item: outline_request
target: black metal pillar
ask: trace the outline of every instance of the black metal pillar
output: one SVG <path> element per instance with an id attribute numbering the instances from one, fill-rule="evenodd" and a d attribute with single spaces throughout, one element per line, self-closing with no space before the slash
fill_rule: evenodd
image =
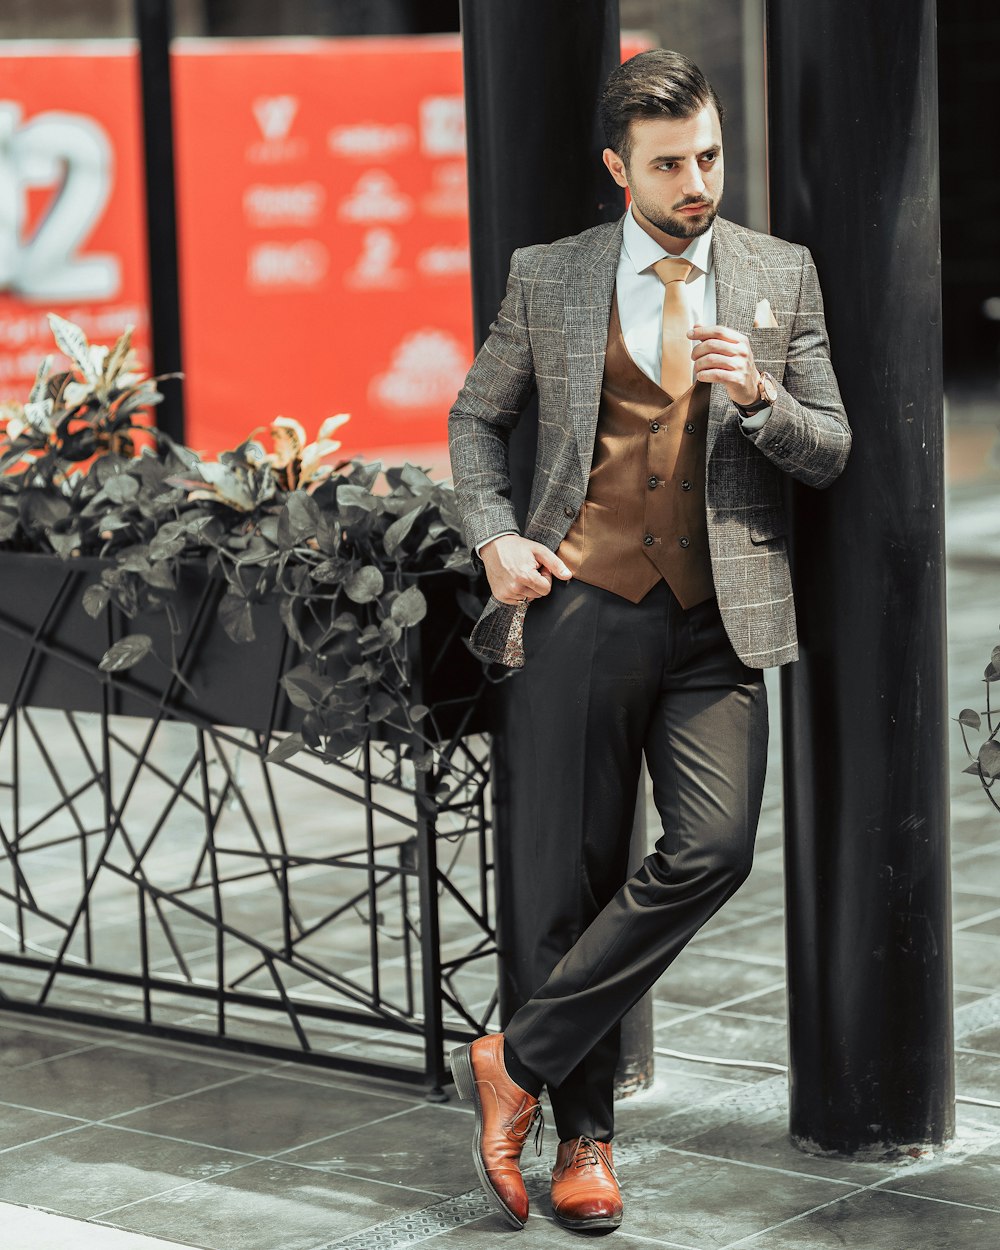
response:
<path id="1" fill-rule="evenodd" d="M 599 157 L 605 145 L 596 108 L 602 84 L 620 60 L 620 35 L 617 0 L 506 0 L 502 3 L 462 0 L 461 11 L 467 128 L 474 333 L 476 345 L 482 344 L 504 296 L 511 253 L 518 247 L 553 240 L 620 216 L 625 208 L 623 194 L 610 178 Z M 536 412 L 530 408 L 510 440 L 510 456 L 514 506 L 522 520 L 527 507 L 535 459 Z"/>
<path id="2" fill-rule="evenodd" d="M 171 86 L 169 58 L 172 8 L 170 0 L 135 0 L 135 21 L 139 41 L 144 144 L 148 269 L 153 367 L 157 374 L 181 372 L 182 365 Z M 172 378 L 160 384 L 164 399 L 155 411 L 157 426 L 177 441 L 184 441 L 183 393 L 181 380 Z"/>
<path id="3" fill-rule="evenodd" d="M 511 252 L 521 246 L 550 241 L 618 217 L 624 210 L 624 197 L 600 161 L 604 145 L 597 108 L 604 81 L 620 60 L 620 33 L 617 0 L 507 0 L 503 3 L 461 0 L 467 128 L 474 329 L 476 345 L 482 344 L 504 296 Z M 508 726 L 502 707 L 493 752 L 492 784 L 498 890 L 498 926 L 501 951 L 506 929 L 504 883 L 511 879 L 508 793 L 518 782 L 514 761 L 507 749 L 506 735 L 517 733 L 517 725 Z M 537 408 L 533 400 L 510 440 L 512 499 L 520 520 L 524 521 L 535 463 Z M 505 1023 L 517 1002 L 509 979 L 500 975 L 500 1016 Z"/>
<path id="4" fill-rule="evenodd" d="M 935 17 L 934 0 L 769 0 L 767 37 L 771 230 L 811 248 L 823 282 L 834 363 L 856 435 L 846 473 L 828 493 L 794 489 L 793 561 L 803 650 L 801 661 L 783 672 L 787 846 L 792 1135 L 803 1149 L 873 1154 L 943 1143 L 954 1131 L 951 999 L 943 522 L 943 457 Z"/>

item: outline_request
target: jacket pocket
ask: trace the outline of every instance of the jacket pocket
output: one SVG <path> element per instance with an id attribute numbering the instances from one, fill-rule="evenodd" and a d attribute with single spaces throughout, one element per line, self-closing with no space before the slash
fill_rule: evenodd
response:
<path id="1" fill-rule="evenodd" d="M 749 518 L 749 528 L 751 540 L 755 544 L 786 535 L 787 531 L 787 523 L 783 507 L 779 505 L 759 510 L 751 514 Z"/>

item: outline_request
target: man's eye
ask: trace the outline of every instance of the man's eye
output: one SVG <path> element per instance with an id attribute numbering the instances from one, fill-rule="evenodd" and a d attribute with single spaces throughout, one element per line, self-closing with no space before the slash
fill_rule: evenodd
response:
<path id="1" fill-rule="evenodd" d="M 717 152 L 711 152 L 706 154 L 702 157 L 702 161 L 706 163 L 710 163 L 714 162 L 717 158 L 718 154 Z"/>
<path id="2" fill-rule="evenodd" d="M 676 167 L 674 162 L 663 162 L 658 167 L 659 169 L 668 170 L 672 170 Z"/>

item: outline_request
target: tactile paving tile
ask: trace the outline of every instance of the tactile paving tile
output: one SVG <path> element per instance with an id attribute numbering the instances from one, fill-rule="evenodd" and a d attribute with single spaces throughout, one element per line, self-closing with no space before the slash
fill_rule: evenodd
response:
<path id="1" fill-rule="evenodd" d="M 328 1243 L 317 1250 L 389 1250 L 418 1244 L 448 1230 L 468 1224 L 494 1213 L 494 1207 L 480 1190 L 473 1190 L 450 1198 L 417 1211 L 408 1213 L 362 1231 Z"/>

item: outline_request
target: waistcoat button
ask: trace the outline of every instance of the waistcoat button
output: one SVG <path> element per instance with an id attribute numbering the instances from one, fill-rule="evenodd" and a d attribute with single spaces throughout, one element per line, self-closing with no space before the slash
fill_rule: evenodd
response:
<path id="1" fill-rule="evenodd" d="M 681 486 L 682 490 L 688 491 L 692 488 L 692 484 L 689 480 L 685 480 L 681 482 Z"/>
<path id="2" fill-rule="evenodd" d="M 694 424 L 689 422 L 685 424 L 685 429 L 688 434 L 691 434 L 695 432 L 696 428 Z"/>
<path id="3" fill-rule="evenodd" d="M 646 547 L 652 545 L 654 541 L 654 537 L 650 534 L 646 533 L 643 537 L 643 543 Z"/>
<path id="4" fill-rule="evenodd" d="M 571 506 L 567 505 L 564 508 L 564 515 L 571 518 L 575 515 L 574 510 Z"/>
<path id="5" fill-rule="evenodd" d="M 690 542 L 689 538 L 685 536 L 679 537 L 679 543 L 682 548 L 687 548 Z"/>
<path id="6" fill-rule="evenodd" d="M 648 486 L 650 489 L 654 489 L 659 485 L 659 480 L 656 476 L 651 476 L 648 480 Z"/>
<path id="7" fill-rule="evenodd" d="M 659 431 L 660 427 L 660 423 L 654 420 L 650 422 L 650 430 L 654 433 Z"/>

